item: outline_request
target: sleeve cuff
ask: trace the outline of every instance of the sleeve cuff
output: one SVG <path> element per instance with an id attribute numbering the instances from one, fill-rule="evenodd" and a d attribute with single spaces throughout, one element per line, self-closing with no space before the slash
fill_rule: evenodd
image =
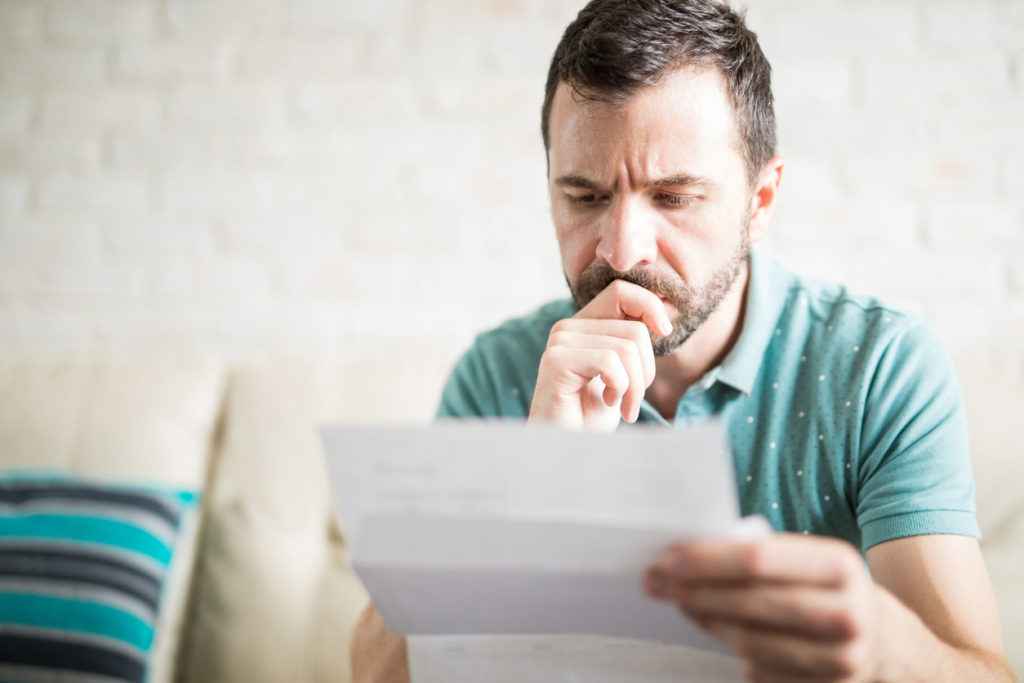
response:
<path id="1" fill-rule="evenodd" d="M 863 552 L 877 544 L 894 539 L 922 535 L 961 535 L 981 539 L 981 533 L 974 512 L 959 510 L 930 510 L 932 511 L 908 513 L 890 516 L 868 522 L 862 525 L 861 530 L 862 538 L 861 543 Z"/>

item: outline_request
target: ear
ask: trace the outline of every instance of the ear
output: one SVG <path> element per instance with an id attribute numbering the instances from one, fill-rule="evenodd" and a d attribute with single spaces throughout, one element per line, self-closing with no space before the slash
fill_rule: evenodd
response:
<path id="1" fill-rule="evenodd" d="M 770 220 L 777 201 L 784 163 L 783 157 L 776 155 L 767 161 L 762 168 L 751 198 L 749 228 L 749 243 L 759 242 L 767 231 Z"/>

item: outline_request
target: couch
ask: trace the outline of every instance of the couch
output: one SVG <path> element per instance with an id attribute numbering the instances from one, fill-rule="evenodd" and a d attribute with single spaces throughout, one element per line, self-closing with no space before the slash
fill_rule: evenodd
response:
<path id="1" fill-rule="evenodd" d="M 8 357 L 0 359 L 0 470 L 19 468 L 70 473 L 92 482 L 147 482 L 200 492 L 193 511 L 180 524 L 174 556 L 164 585 L 148 670 L 150 681 L 349 681 L 348 644 L 354 622 L 368 598 L 346 562 L 346 537 L 334 514 L 316 427 L 324 422 L 427 421 L 452 358 L 414 356 L 401 358 L 328 360 L 303 358 L 224 360 L 203 356 Z M 985 536 L 982 545 L 999 601 L 1008 656 L 1019 674 L 1024 669 L 1024 491 L 1019 484 L 1024 465 L 1017 449 L 1014 398 L 1019 395 L 1020 377 L 994 367 L 967 374 L 973 380 L 964 382 L 971 421 L 980 520 Z"/>

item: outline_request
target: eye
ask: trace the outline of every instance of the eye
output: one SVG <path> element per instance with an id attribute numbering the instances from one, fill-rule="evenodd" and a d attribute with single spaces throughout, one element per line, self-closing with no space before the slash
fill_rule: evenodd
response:
<path id="1" fill-rule="evenodd" d="M 596 204 L 601 200 L 601 195 L 594 193 L 590 193 L 582 195 L 567 195 L 571 203 L 578 206 L 591 206 Z"/>
<path id="2" fill-rule="evenodd" d="M 691 203 L 695 199 L 691 196 L 685 196 L 663 193 L 656 195 L 658 200 L 670 207 L 677 208 L 681 208 Z"/>

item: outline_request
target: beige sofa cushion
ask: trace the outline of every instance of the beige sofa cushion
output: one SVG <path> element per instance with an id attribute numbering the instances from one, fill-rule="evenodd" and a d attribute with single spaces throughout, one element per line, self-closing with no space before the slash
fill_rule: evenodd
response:
<path id="1" fill-rule="evenodd" d="M 354 619 L 366 599 L 354 578 L 329 579 L 332 554 L 345 554 L 340 533 L 332 536 L 333 550 L 328 550 L 332 507 L 317 432 L 318 423 L 337 413 L 339 391 L 331 367 L 309 363 L 268 362 L 246 365 L 232 374 L 228 391 L 223 449 L 219 456 L 208 526 L 196 579 L 195 617 L 187 652 L 186 680 L 228 683 L 262 680 L 349 680 L 345 624 Z M 315 656 L 315 628 L 340 622 L 328 658 Z"/>
<path id="2" fill-rule="evenodd" d="M 0 359 L 0 395 L 4 396 L 4 407 L 0 414 L 0 467 L 26 466 L 65 469 L 86 474 L 136 480 L 147 479 L 170 485 L 199 489 L 204 483 L 212 433 L 222 397 L 223 375 L 220 365 L 211 360 L 164 357 L 159 359 L 114 359 L 103 361 L 60 361 Z"/>
<path id="3" fill-rule="evenodd" d="M 231 376 L 225 413 L 225 431 L 211 503 L 209 526 L 196 579 L 195 617 L 189 641 L 187 681 L 237 682 L 287 680 L 344 682 L 350 680 L 348 645 L 354 623 L 368 598 L 347 562 L 347 549 L 335 516 L 317 426 L 333 422 L 427 422 L 433 416 L 442 383 L 454 358 L 448 352 L 434 356 L 417 348 L 405 354 L 367 358 L 255 361 L 239 366 Z"/>
<path id="4" fill-rule="evenodd" d="M 1020 388 L 1024 383 L 1024 377 L 999 358 L 963 357 L 957 364 L 964 390 L 971 440 L 972 460 L 977 487 L 976 496 L 979 522 L 983 535 L 981 546 L 997 599 L 1003 630 L 1007 658 L 1019 676 L 1024 675 L 1024 568 L 1024 488 L 1020 483 L 1024 477 L 1024 455 L 1020 446 Z"/>
<path id="5" fill-rule="evenodd" d="M 150 483 L 202 491 L 222 394 L 223 374 L 220 365 L 208 359 L 166 357 L 97 361 L 0 359 L 0 468 L 27 468 L 65 471 L 86 475 L 89 479 L 125 483 Z M 153 649 L 150 680 L 158 683 L 171 680 L 197 539 L 197 516 L 189 515 L 183 519 L 162 600 Z"/>

